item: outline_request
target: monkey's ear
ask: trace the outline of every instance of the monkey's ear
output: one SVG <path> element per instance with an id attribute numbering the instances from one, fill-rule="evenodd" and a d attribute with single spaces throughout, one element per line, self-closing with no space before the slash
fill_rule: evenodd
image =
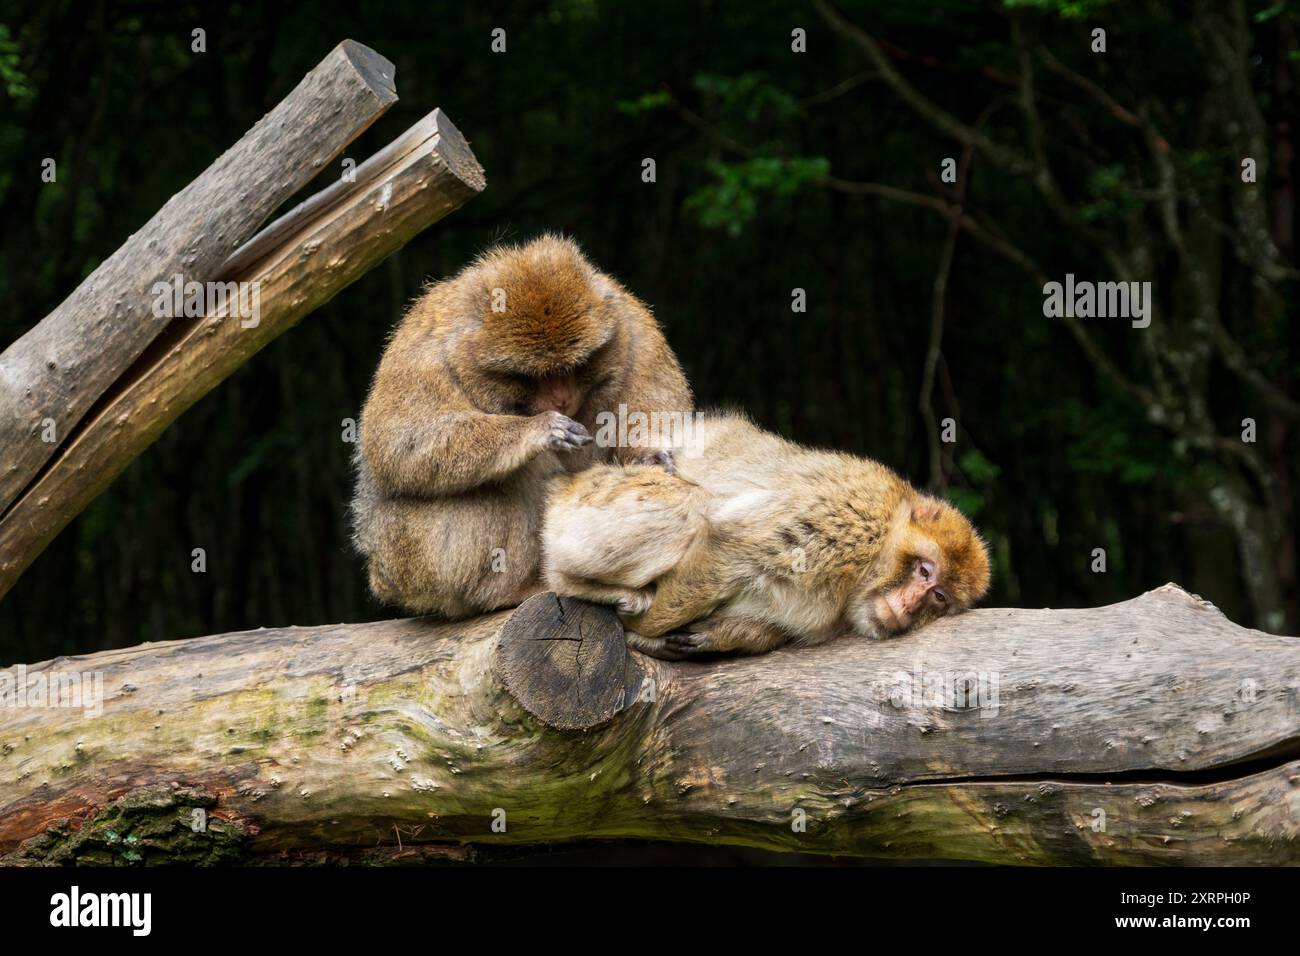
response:
<path id="1" fill-rule="evenodd" d="M 914 503 L 912 509 L 912 520 L 919 524 L 929 524 L 938 521 L 942 514 L 942 505 L 932 499 L 921 498 Z"/>
<path id="2" fill-rule="evenodd" d="M 598 271 L 594 270 L 591 282 L 592 287 L 600 298 L 605 302 L 609 302 L 617 296 L 618 290 L 614 283 L 606 276 Z"/>

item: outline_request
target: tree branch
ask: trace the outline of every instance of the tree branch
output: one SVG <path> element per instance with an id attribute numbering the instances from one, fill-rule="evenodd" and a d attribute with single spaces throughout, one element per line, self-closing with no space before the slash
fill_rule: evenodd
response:
<path id="1" fill-rule="evenodd" d="M 965 231 L 973 238 L 1032 277 L 1035 283 L 1041 287 L 1049 281 L 1044 271 L 1032 257 L 968 212 L 954 211 L 950 203 L 938 197 L 913 192 L 884 184 L 844 180 L 836 177 L 826 177 L 818 181 L 824 186 L 850 194 L 875 196 L 932 210 L 951 220 L 955 217 Z M 1152 392 L 1128 378 L 1100 347 L 1077 317 L 1067 315 L 1060 318 L 1091 362 L 1115 385 L 1144 407 L 1151 407 L 1159 403 Z"/>
<path id="2" fill-rule="evenodd" d="M 825 0 L 814 0 L 814 5 L 822 17 L 833 30 L 863 50 L 881 77 L 900 99 L 939 130 L 964 145 L 972 144 L 999 166 L 1017 175 L 1031 175 L 1034 171 L 1032 163 L 1022 155 L 998 144 L 980 131 L 965 124 L 926 97 L 901 75 L 873 38 L 839 13 Z"/>
<path id="3" fill-rule="evenodd" d="M 0 445 L 6 452 L 0 475 L 0 509 L 10 505 L 61 445 L 84 414 L 161 332 L 164 324 L 151 311 L 153 285 L 182 272 L 187 280 L 211 281 L 229 254 L 249 237 L 278 206 L 297 191 L 396 100 L 393 65 L 368 48 L 349 40 L 336 47 L 285 99 L 131 237 L 52 312 L 0 355 Z"/>
<path id="4" fill-rule="evenodd" d="M 45 546 L 179 416 L 264 346 L 326 302 L 428 226 L 452 212 L 485 187 L 483 172 L 457 128 L 439 111 L 434 111 L 379 153 L 356 168 L 352 178 L 338 180 L 272 224 L 231 255 L 217 275 L 217 281 L 256 283 L 260 302 L 256 323 L 247 328 L 242 317 L 213 313 L 200 318 L 178 319 L 86 414 L 83 421 L 15 502 L 0 515 L 0 596 L 4 595 Z M 148 286 L 141 286 L 138 294 L 149 298 Z"/>

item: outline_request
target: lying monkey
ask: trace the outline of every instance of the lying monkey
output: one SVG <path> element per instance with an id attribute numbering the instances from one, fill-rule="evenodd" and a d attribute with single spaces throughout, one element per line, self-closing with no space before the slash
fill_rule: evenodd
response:
<path id="1" fill-rule="evenodd" d="M 922 494 L 878 462 L 841 453 L 810 450 L 761 430 L 741 416 L 705 415 L 694 448 L 669 458 L 677 472 L 646 465 L 601 465 L 553 481 L 543 527 L 543 569 L 548 586 L 560 594 L 617 605 L 630 645 L 665 660 L 716 652 L 764 653 L 786 643 L 816 645 L 847 629 L 871 638 L 897 634 L 967 608 L 987 591 L 990 573 L 986 546 L 970 522 L 950 504 Z"/>

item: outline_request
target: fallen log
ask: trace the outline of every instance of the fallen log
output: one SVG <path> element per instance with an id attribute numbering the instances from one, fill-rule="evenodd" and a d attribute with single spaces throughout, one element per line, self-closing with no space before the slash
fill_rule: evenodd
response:
<path id="1" fill-rule="evenodd" d="M 348 39 L 335 48 L 289 95 L 107 259 L 52 312 L 0 354 L 0 446 L 5 452 L 0 474 L 0 511 L 9 506 L 62 444 L 83 415 L 161 332 L 165 324 L 151 313 L 152 285 L 182 272 L 187 280 L 211 281 L 230 254 L 254 233 L 273 211 L 307 183 L 396 100 L 393 64 L 365 46 Z"/>
<path id="2" fill-rule="evenodd" d="M 1083 610 L 984 609 L 940 621 L 904 638 L 879 642 L 850 639 L 758 657 L 669 664 L 627 651 L 610 611 L 541 594 L 517 610 L 452 624 L 421 619 L 243 632 L 66 658 L 0 673 L 0 693 L 43 675 L 47 706 L 0 707 L 0 849 L 8 863 L 317 860 L 336 855 L 463 858 L 475 845 L 559 843 L 602 838 L 695 841 L 824 854 L 954 859 L 1019 864 L 1300 864 L 1300 646 L 1295 639 L 1239 628 L 1201 599 L 1168 585 L 1122 604 Z M 100 674 L 103 713 L 54 705 L 48 689 L 74 674 Z"/>
<path id="3" fill-rule="evenodd" d="M 356 168 L 352 178 L 338 180 L 273 223 L 232 254 L 217 274 L 217 282 L 256 283 L 260 293 L 257 323 L 221 312 L 194 318 L 177 317 L 95 405 L 37 477 L 0 516 L 0 598 L 56 535 L 74 518 L 184 411 L 237 369 L 243 362 L 433 223 L 452 212 L 485 188 L 483 172 L 460 133 L 440 110 L 433 111 L 390 145 Z"/>

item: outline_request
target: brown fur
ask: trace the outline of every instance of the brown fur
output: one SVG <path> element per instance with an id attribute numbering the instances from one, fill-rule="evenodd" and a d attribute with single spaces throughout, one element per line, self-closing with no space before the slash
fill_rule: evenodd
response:
<path id="1" fill-rule="evenodd" d="M 545 577 L 558 593 L 618 604 L 634 646 L 666 658 L 716 651 L 763 652 L 788 641 L 814 645 L 846 629 L 873 636 L 898 633 L 967 607 L 988 590 L 989 564 L 986 547 L 969 521 L 948 503 L 922 495 L 880 463 L 853 456 L 807 449 L 764 432 L 740 416 L 706 416 L 698 444 L 676 455 L 676 476 L 648 467 L 601 466 L 554 483 L 543 532 Z M 918 568 L 928 561 L 935 580 L 918 581 Z"/>
<path id="2" fill-rule="evenodd" d="M 679 365 L 648 309 L 613 279 L 594 269 L 571 240 L 548 235 L 521 246 L 500 246 L 485 253 L 455 277 L 432 285 L 409 309 L 389 341 L 362 412 L 353 513 L 355 544 L 368 560 L 372 592 L 382 600 L 413 611 L 459 616 L 515 605 L 538 589 L 539 535 L 547 480 L 601 461 L 634 461 L 645 449 L 596 447 L 590 440 L 599 412 L 617 412 L 620 403 L 645 412 L 690 412 L 691 395 Z"/>

